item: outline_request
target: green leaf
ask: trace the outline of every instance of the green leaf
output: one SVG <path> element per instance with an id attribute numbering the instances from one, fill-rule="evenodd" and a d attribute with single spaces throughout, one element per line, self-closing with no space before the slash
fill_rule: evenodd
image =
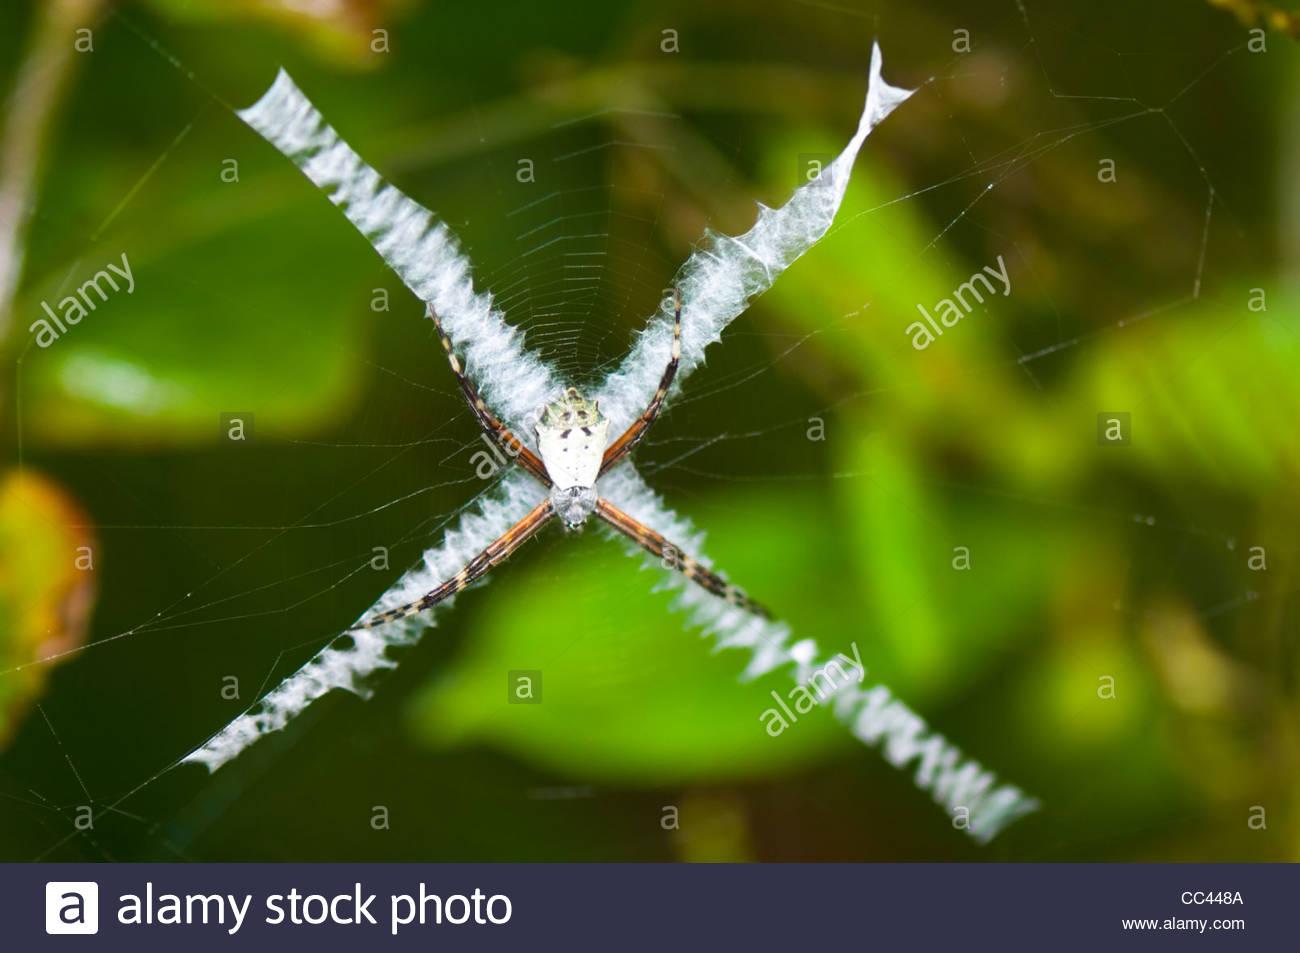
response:
<path id="1" fill-rule="evenodd" d="M 807 713 L 775 739 L 764 732 L 763 711 L 795 686 L 787 668 L 745 685 L 737 680 L 749 658 L 737 652 L 715 652 L 711 640 L 688 627 L 685 615 L 669 611 L 670 595 L 651 592 L 660 570 L 642 571 L 640 556 L 629 558 L 623 544 L 587 535 L 550 541 L 546 558 L 502 566 L 483 600 L 462 659 L 419 698 L 413 710 L 417 735 L 433 744 L 483 742 L 562 774 L 611 783 L 672 784 L 764 774 L 790 769 L 853 742 L 827 710 Z M 859 635 L 832 586 L 834 541 L 818 528 L 831 525 L 811 495 L 763 493 L 729 499 L 726 506 L 704 507 L 698 515 L 716 543 L 707 548 L 731 578 L 793 620 L 796 637 L 816 636 L 825 655 L 844 649 Z M 541 703 L 508 703 L 509 671 L 541 671 Z"/>
<path id="2" fill-rule="evenodd" d="M 936 493 L 924 464 L 890 431 L 876 431 L 856 440 L 843 469 L 861 476 L 839 481 L 846 522 L 846 542 L 852 547 L 854 568 L 861 583 L 853 597 L 870 622 L 869 654 L 879 658 L 879 675 L 901 693 L 918 700 L 946 695 L 982 676 L 1015 642 L 1046 623 L 1042 616 L 1050 584 L 1048 569 L 1057 531 L 1017 508 L 1012 524 L 988 498 L 965 499 L 955 493 Z"/>
<path id="3" fill-rule="evenodd" d="M 933 244 L 936 226 L 924 217 L 921 203 L 897 200 L 905 191 L 870 153 L 872 142 L 868 139 L 867 152 L 854 171 L 839 219 L 816 250 L 798 261 L 763 300 L 777 314 L 818 335 L 818 345 L 867 380 L 875 390 L 889 393 L 897 411 L 916 413 L 932 409 L 962 393 L 962 406 L 977 395 L 987 404 L 1007 402 L 997 391 L 1005 384 L 996 374 L 970 375 L 970 368 L 987 366 L 998 339 L 992 332 L 997 313 L 1009 307 L 1001 298 L 988 301 L 989 311 L 976 310 L 924 350 L 916 350 L 906 329 L 919 318 L 918 304 L 931 308 L 981 266 L 946 260 L 942 248 Z M 800 150 L 789 145 L 780 155 Z"/>
<path id="4" fill-rule="evenodd" d="M 1154 811 L 1159 818 L 1168 818 L 1171 804 L 1180 794 L 1167 735 L 1158 729 L 1166 716 L 1160 706 L 1147 661 L 1108 623 L 1099 624 L 1072 624 L 1068 636 L 1045 648 L 1018 677 L 1011 692 L 1020 711 L 1033 714 L 1023 722 L 1022 739 L 1043 771 L 1055 772 L 1054 786 L 1064 815 L 1080 823 L 1113 825 L 1115 816 L 1136 817 Z M 1080 796 L 1077 778 L 1086 778 L 1086 796 Z"/>
<path id="5" fill-rule="evenodd" d="M 1070 416 L 1079 433 L 1092 432 L 1098 413 L 1124 412 L 1130 414 L 1131 442 L 1123 446 L 1093 447 L 1096 458 L 1112 465 L 1139 465 L 1157 474 L 1192 474 L 1238 491 L 1290 484 L 1300 466 L 1300 436 L 1294 423 L 1300 416 L 1300 301 L 1277 293 L 1268 299 L 1265 313 L 1248 309 L 1249 294 L 1244 288 L 1236 293 L 1161 315 L 1112 338 L 1107 347 L 1094 350 L 1080 368 L 1070 395 Z"/>
<path id="6" fill-rule="evenodd" d="M 218 440 L 221 413 L 253 412 L 258 434 L 295 434 L 331 423 L 358 391 L 360 385 L 362 326 L 370 314 L 361 276 L 374 265 L 349 241 L 346 227 L 320 228 L 320 215 L 334 212 L 328 206 L 251 222 L 151 255 L 151 246 L 125 239 L 126 247 L 102 245 L 87 252 L 68 281 L 51 281 L 31 292 L 20 313 L 34 323 L 44 315 L 42 301 L 61 314 L 60 303 L 110 261 L 121 267 L 124 252 L 134 277 L 133 291 L 123 279 L 104 301 L 87 291 L 94 308 L 46 347 L 29 347 L 23 365 L 23 409 L 27 434 L 36 441 L 61 445 L 196 443 Z"/>

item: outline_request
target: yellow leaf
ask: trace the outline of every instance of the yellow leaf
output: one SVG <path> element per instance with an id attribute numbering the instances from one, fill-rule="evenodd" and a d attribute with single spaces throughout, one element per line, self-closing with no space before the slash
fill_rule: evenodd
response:
<path id="1" fill-rule="evenodd" d="M 0 746 L 7 740 L 23 711 L 38 697 L 54 661 L 83 643 L 95 595 L 93 539 L 83 513 L 73 500 L 53 482 L 28 470 L 13 470 L 0 477 Z"/>

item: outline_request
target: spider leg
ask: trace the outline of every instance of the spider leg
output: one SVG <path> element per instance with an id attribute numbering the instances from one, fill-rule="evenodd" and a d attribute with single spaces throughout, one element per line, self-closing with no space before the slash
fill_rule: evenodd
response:
<path id="1" fill-rule="evenodd" d="M 451 368 L 470 407 L 484 431 L 492 438 L 507 456 L 515 459 L 547 489 L 553 484 L 544 465 L 537 455 L 527 448 L 489 409 L 470 380 L 464 373 L 459 360 L 454 353 L 452 342 L 445 332 L 434 310 L 433 305 L 428 304 L 428 314 L 435 326 Z"/>
<path id="2" fill-rule="evenodd" d="M 750 598 L 742 591 L 699 563 L 665 538 L 604 499 L 598 499 L 594 511 L 597 516 L 657 557 L 661 558 L 665 567 L 675 569 L 706 590 L 751 613 L 766 618 L 772 618 L 770 611 Z"/>
<path id="3" fill-rule="evenodd" d="M 632 425 L 615 441 L 605 451 L 599 473 L 603 474 L 624 458 L 639 442 L 656 419 L 677 371 L 680 358 L 681 312 L 682 306 L 680 289 L 674 289 L 675 304 L 674 311 L 674 330 L 670 360 L 661 379 L 660 383 L 649 405 Z"/>
<path id="4" fill-rule="evenodd" d="M 505 560 L 549 521 L 554 512 L 549 497 L 538 505 L 461 569 L 456 575 L 414 602 L 385 611 L 347 630 L 354 631 L 373 628 L 423 612 L 461 591 Z"/>

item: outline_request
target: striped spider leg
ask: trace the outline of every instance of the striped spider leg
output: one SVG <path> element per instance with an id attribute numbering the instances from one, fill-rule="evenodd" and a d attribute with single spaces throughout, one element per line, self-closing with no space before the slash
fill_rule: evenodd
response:
<path id="1" fill-rule="evenodd" d="M 370 629 L 417 614 L 433 607 L 461 591 L 486 574 L 489 570 L 503 562 L 520 546 L 539 531 L 555 515 L 549 498 L 544 500 L 505 533 L 474 558 L 454 576 L 414 602 L 378 614 L 349 630 Z"/>
<path id="2" fill-rule="evenodd" d="M 597 499 L 595 515 L 661 560 L 665 568 L 675 569 L 706 590 L 751 613 L 766 618 L 772 618 L 770 611 L 750 598 L 742 591 L 685 553 L 677 546 L 604 499 Z"/>
<path id="3" fill-rule="evenodd" d="M 428 304 L 428 315 L 436 329 L 452 370 L 470 407 L 483 430 L 493 439 L 507 456 L 515 459 L 546 488 L 551 487 L 551 481 L 541 460 L 512 433 L 487 406 L 474 385 L 464 373 L 459 360 L 454 353 L 452 342 L 444 330 L 433 307 Z"/>
<path id="4" fill-rule="evenodd" d="M 661 535 L 602 498 L 596 501 L 595 515 L 660 559 L 665 567 L 675 569 L 705 589 L 750 612 L 765 618 L 771 618 L 771 613 L 721 577 L 699 563 Z M 682 302 L 679 289 L 674 289 L 674 333 L 670 360 L 653 397 L 646 409 L 621 437 L 606 450 L 599 473 L 605 473 L 630 453 L 655 421 L 673 381 L 679 365 Z"/>
<path id="5" fill-rule="evenodd" d="M 569 531 L 580 530 L 593 514 L 629 537 L 701 587 L 754 614 L 770 618 L 770 613 L 734 586 L 687 555 L 662 536 L 597 495 L 597 479 L 629 454 L 656 420 L 680 361 L 681 293 L 675 290 L 674 329 L 670 359 L 652 401 L 638 418 L 614 443 L 607 443 L 608 423 L 596 404 L 571 387 L 544 409 L 536 428 L 539 455 L 526 448 L 487 406 L 464 371 L 432 307 L 428 311 L 437 329 L 452 370 L 482 429 L 549 491 L 545 499 L 451 578 L 419 599 L 372 616 L 350 630 L 374 628 L 421 613 L 460 592 L 501 563 L 556 516 Z"/>

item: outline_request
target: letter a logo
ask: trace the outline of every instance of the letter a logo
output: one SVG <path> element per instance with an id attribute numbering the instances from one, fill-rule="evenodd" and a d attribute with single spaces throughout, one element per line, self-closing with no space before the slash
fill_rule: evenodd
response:
<path id="1" fill-rule="evenodd" d="M 94 882 L 46 882 L 46 934 L 96 934 L 98 930 L 98 884 Z"/>

